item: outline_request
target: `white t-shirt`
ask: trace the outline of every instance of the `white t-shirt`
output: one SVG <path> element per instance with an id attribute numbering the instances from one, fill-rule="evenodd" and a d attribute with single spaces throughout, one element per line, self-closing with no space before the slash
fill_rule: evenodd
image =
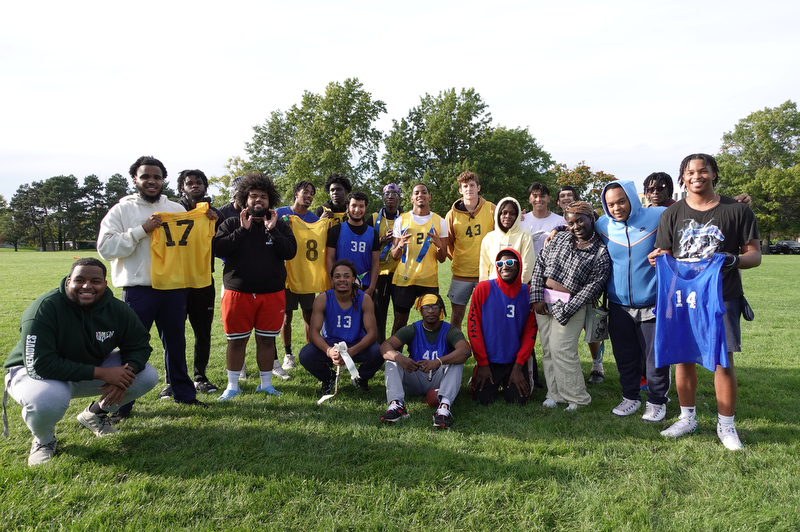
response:
<path id="1" fill-rule="evenodd" d="M 422 216 L 416 215 L 412 213 L 409 213 L 414 222 L 419 225 L 425 225 L 431 218 L 434 212 L 431 212 L 427 215 Z M 442 217 L 440 220 L 440 227 L 439 236 L 445 239 L 448 235 L 448 226 L 446 220 Z M 401 224 L 395 223 L 393 227 L 393 238 L 402 238 L 402 231 Z"/>
<path id="2" fill-rule="evenodd" d="M 537 256 L 544 245 L 544 241 L 552 229 L 560 225 L 566 225 L 565 219 L 561 216 L 551 212 L 546 218 L 537 218 L 531 213 L 526 213 L 520 222 L 520 227 L 530 232 L 532 238 L 535 256 Z"/>

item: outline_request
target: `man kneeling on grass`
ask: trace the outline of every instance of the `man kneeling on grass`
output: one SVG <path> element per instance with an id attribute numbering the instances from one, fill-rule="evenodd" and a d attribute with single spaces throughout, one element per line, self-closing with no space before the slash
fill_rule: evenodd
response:
<path id="1" fill-rule="evenodd" d="M 464 362 L 471 356 L 471 349 L 462 332 L 441 320 L 444 316 L 444 304 L 440 296 L 433 294 L 426 294 L 417 299 L 415 307 L 422 313 L 422 320 L 403 327 L 381 345 L 381 353 L 386 361 L 385 370 L 386 396 L 390 405 L 380 421 L 390 423 L 410 416 L 405 408 L 404 401 L 406 392 L 412 395 L 425 395 L 431 390 L 438 389 L 439 405 L 433 418 L 433 426 L 437 428 L 450 428 L 452 422 L 451 405 L 460 390 Z M 408 345 L 409 357 L 404 356 L 400 351 L 404 345 Z"/>
<path id="2" fill-rule="evenodd" d="M 151 353 L 149 334 L 134 311 L 126 304 L 115 298 L 107 286 L 105 265 L 95 258 L 81 258 L 73 264 L 69 276 L 62 280 L 61 285 L 36 299 L 22 315 L 20 328 L 21 338 L 4 365 L 8 370 L 5 380 L 6 391 L 23 407 L 21 415 L 34 437 L 28 461 L 31 467 L 51 460 L 56 450 L 55 425 L 64 415 L 72 398 L 101 396 L 77 416 L 78 421 L 99 437 L 118 431 L 109 424 L 108 413 L 118 410 L 120 405 L 136 399 L 148 392 L 159 382 L 155 367 L 147 363 Z M 7 422 L 3 434 L 8 435 Z"/>
<path id="3" fill-rule="evenodd" d="M 523 405 L 527 402 L 530 392 L 527 360 L 532 354 L 538 329 L 535 315 L 531 310 L 528 285 L 521 282 L 521 258 L 519 253 L 511 248 L 504 248 L 495 256 L 497 278 L 481 281 L 477 286 L 473 295 L 468 318 L 468 333 L 476 361 L 471 387 L 472 399 L 484 405 L 490 404 L 501 391 L 506 402 Z"/>

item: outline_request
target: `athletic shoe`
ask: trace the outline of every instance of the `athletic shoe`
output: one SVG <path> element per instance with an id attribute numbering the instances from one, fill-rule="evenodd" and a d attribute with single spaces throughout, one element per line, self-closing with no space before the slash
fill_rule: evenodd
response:
<path id="1" fill-rule="evenodd" d="M 319 392 L 321 396 L 333 394 L 335 386 L 335 377 L 334 377 L 321 381 L 321 387 Z"/>
<path id="2" fill-rule="evenodd" d="M 648 385 L 646 377 L 642 376 L 641 375 L 640 382 L 640 391 L 647 391 L 648 387 Z"/>
<path id="3" fill-rule="evenodd" d="M 392 401 L 387 410 L 380 418 L 382 422 L 387 423 L 393 423 L 401 419 L 410 417 L 410 414 L 406 411 L 402 402 Z"/>
<path id="4" fill-rule="evenodd" d="M 575 403 L 571 403 L 563 410 L 568 411 L 575 411 L 577 410 L 579 405 Z"/>
<path id="5" fill-rule="evenodd" d="M 592 370 L 589 377 L 588 382 L 590 384 L 598 384 L 604 382 L 604 372 L 599 370 Z"/>
<path id="6" fill-rule="evenodd" d="M 159 399 L 165 399 L 172 398 L 173 396 L 172 390 L 170 384 L 167 384 L 167 385 L 163 387 L 158 396 Z"/>
<path id="7" fill-rule="evenodd" d="M 270 395 L 277 396 L 281 395 L 282 393 L 274 388 L 274 386 L 270 385 L 271 386 L 263 387 L 262 385 L 258 385 L 255 391 L 255 393 L 265 393 Z"/>
<path id="8" fill-rule="evenodd" d="M 128 418 L 131 414 L 131 410 L 121 410 L 108 414 L 108 418 L 112 425 L 115 425 Z"/>
<path id="9" fill-rule="evenodd" d="M 436 411 L 433 417 L 433 428 L 439 428 L 448 429 L 451 427 L 453 420 L 452 414 L 449 409 L 445 406 L 440 406 Z"/>
<path id="10" fill-rule="evenodd" d="M 234 390 L 226 388 L 226 389 L 221 396 L 217 398 L 217 401 L 227 401 L 235 397 L 241 393 L 240 387 Z"/>
<path id="11" fill-rule="evenodd" d="M 196 399 L 194 399 L 190 401 L 175 401 L 176 404 L 201 407 L 205 409 L 209 408 L 208 404 L 205 403 L 200 401 L 195 398 Z"/>
<path id="12" fill-rule="evenodd" d="M 28 463 L 29 466 L 33 466 L 40 465 L 50 460 L 55 455 L 57 444 L 57 439 L 53 437 L 53 440 L 46 444 L 38 443 L 34 440 L 29 454 Z"/>
<path id="13" fill-rule="evenodd" d="M 282 367 L 284 370 L 288 370 L 295 369 L 296 366 L 295 355 L 290 353 L 285 355 Z"/>
<path id="14" fill-rule="evenodd" d="M 356 378 L 352 378 L 351 381 L 355 387 L 357 389 L 365 393 L 369 392 L 368 381 L 360 377 Z"/>
<path id="15" fill-rule="evenodd" d="M 718 423 L 717 428 L 717 435 L 725 447 L 730 450 L 742 450 L 743 446 L 739 438 L 735 427 L 733 424 L 725 425 Z"/>
<path id="16" fill-rule="evenodd" d="M 196 379 L 194 384 L 196 391 L 204 393 L 210 393 L 218 391 L 218 387 L 209 382 L 206 377 L 200 377 Z"/>
<path id="17" fill-rule="evenodd" d="M 548 408 L 554 408 L 558 405 L 557 404 L 553 399 L 549 398 L 548 398 L 541 404 L 544 406 Z"/>
<path id="18" fill-rule="evenodd" d="M 633 414 L 640 408 L 641 404 L 641 400 L 634 400 L 623 398 L 622 402 L 616 407 L 612 410 L 612 414 L 623 417 L 628 416 Z"/>
<path id="19" fill-rule="evenodd" d="M 697 420 L 695 415 L 685 417 L 682 415 L 675 423 L 665 430 L 661 431 L 661 435 L 666 437 L 677 438 L 684 435 L 697 432 L 698 428 Z"/>
<path id="20" fill-rule="evenodd" d="M 276 358 L 273 365 L 273 375 L 274 375 L 284 380 L 288 380 L 292 378 L 282 367 L 279 361 Z"/>
<path id="21" fill-rule="evenodd" d="M 648 401 L 646 404 L 645 412 L 642 416 L 642 419 L 649 422 L 658 422 L 663 421 L 666 415 L 667 408 L 665 404 L 658 404 L 652 403 Z"/>
<path id="22" fill-rule="evenodd" d="M 119 430 L 112 426 L 107 413 L 97 414 L 93 413 L 89 409 L 91 405 L 77 416 L 77 420 L 85 427 L 91 431 L 97 436 L 100 437 L 117 432 Z"/>
<path id="23" fill-rule="evenodd" d="M 243 363 L 242 370 L 241 368 L 240 373 L 239 380 L 245 380 L 247 379 L 247 375 L 246 371 L 247 367 L 246 368 L 246 363 Z"/>

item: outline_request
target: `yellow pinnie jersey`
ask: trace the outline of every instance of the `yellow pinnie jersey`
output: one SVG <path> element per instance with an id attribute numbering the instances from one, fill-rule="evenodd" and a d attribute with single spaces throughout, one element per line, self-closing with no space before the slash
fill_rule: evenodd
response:
<path id="1" fill-rule="evenodd" d="M 159 213 L 162 219 L 162 225 L 152 232 L 150 241 L 151 263 L 151 277 L 152 287 L 160 290 L 208 287 L 212 282 L 211 275 L 212 239 L 214 235 L 215 222 L 207 217 L 208 203 L 198 203 L 194 210 L 181 213 Z"/>
<path id="2" fill-rule="evenodd" d="M 287 274 L 286 288 L 297 294 L 305 294 L 322 292 L 330 288 L 329 277 L 325 271 L 326 245 L 328 226 L 328 220 L 322 219 L 309 224 L 296 215 L 289 215 L 289 222 L 297 243 L 297 252 L 294 258 L 285 262 Z"/>
<path id="3" fill-rule="evenodd" d="M 341 212 L 334 212 L 329 208 L 323 205 L 322 208 L 324 212 L 331 212 L 332 218 L 327 219 L 329 223 L 329 227 L 333 227 L 344 222 L 347 218 L 347 211 Z"/>
<path id="4" fill-rule="evenodd" d="M 392 258 L 391 251 L 391 240 L 389 243 L 389 251 L 388 249 L 384 255 L 384 249 L 382 246 L 380 253 L 383 257 L 380 261 L 379 275 L 387 275 L 395 271 L 399 261 Z M 401 214 L 399 212 L 394 219 L 388 219 L 384 216 L 381 217 L 379 226 L 376 229 L 380 238 L 386 234 L 387 230 L 392 231 L 395 221 L 400 219 Z M 379 213 L 372 213 L 373 227 Z"/>
<path id="5" fill-rule="evenodd" d="M 420 260 L 420 253 L 429 238 L 428 234 L 433 226 L 439 232 L 441 224 L 441 217 L 435 213 L 425 225 L 415 223 L 410 213 L 403 213 L 399 221 L 402 230 L 410 232 L 412 236 L 407 247 L 403 252 L 406 261 L 401 260 L 397 267 L 392 283 L 398 286 L 413 286 L 438 287 L 438 274 L 437 247 L 430 242 L 427 246 L 427 251 Z"/>
<path id="6" fill-rule="evenodd" d="M 451 271 L 454 277 L 479 278 L 481 244 L 485 235 L 494 230 L 494 223 L 493 204 L 485 200 L 480 207 L 478 211 L 471 216 L 465 212 L 456 210 L 454 206 L 446 217 L 451 234 L 454 238 L 454 244 Z"/>

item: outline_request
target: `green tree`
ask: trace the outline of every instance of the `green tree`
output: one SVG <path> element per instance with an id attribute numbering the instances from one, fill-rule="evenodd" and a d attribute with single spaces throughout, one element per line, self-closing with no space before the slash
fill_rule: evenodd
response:
<path id="1" fill-rule="evenodd" d="M 46 248 L 45 244 L 48 228 L 46 224 L 46 209 L 40 206 L 44 204 L 41 192 L 43 181 L 34 181 L 33 183 L 21 185 L 12 197 L 10 204 L 14 226 L 17 230 L 18 237 L 21 244 L 38 246 L 43 252 Z"/>
<path id="2" fill-rule="evenodd" d="M 66 239 L 72 240 L 75 245 L 80 235 L 81 207 L 79 200 L 80 191 L 77 178 L 72 175 L 68 176 L 61 176 L 50 177 L 43 184 L 41 190 L 42 194 L 40 206 L 46 210 L 45 218 L 46 224 L 50 229 L 51 248 L 64 251 Z"/>
<path id="3" fill-rule="evenodd" d="M 213 186 L 218 188 L 219 192 L 213 196 L 213 206 L 219 208 L 232 201 L 232 196 L 230 192 L 230 183 L 234 178 L 246 175 L 246 161 L 239 156 L 234 156 L 229 158 L 225 166 L 226 172 L 220 176 L 213 176 L 209 177 L 209 189 Z"/>
<path id="4" fill-rule="evenodd" d="M 419 105 L 411 109 L 407 117 L 393 123 L 391 130 L 385 139 L 384 169 L 381 182 L 393 181 L 400 185 L 406 198 L 410 197 L 411 190 L 416 182 L 425 182 L 430 187 L 432 194 L 431 209 L 440 214 L 445 214 L 458 195 L 455 178 L 468 164 L 469 153 L 492 134 L 491 115 L 487 110 L 488 106 L 474 89 L 462 89 L 459 93 L 453 88 L 441 92 L 436 96 L 426 95 L 422 97 Z"/>
<path id="5" fill-rule="evenodd" d="M 15 224 L 11 208 L 5 198 L 0 194 L 0 244 L 13 244 L 16 252 L 18 249 L 20 235 L 18 229 Z"/>
<path id="6" fill-rule="evenodd" d="M 485 136 L 470 152 L 464 165 L 479 176 L 482 196 L 496 204 L 503 197 L 510 196 L 520 200 L 521 205 L 526 206 L 528 188 L 532 182 L 542 182 L 553 190 L 556 178 L 548 170 L 553 164 L 551 157 L 528 131 L 522 128 L 512 129 L 498 127 Z M 450 195 L 458 196 L 458 185 L 453 179 Z"/>
<path id="7" fill-rule="evenodd" d="M 613 174 L 608 174 L 602 171 L 592 171 L 590 167 L 585 164 L 583 160 L 573 168 L 569 168 L 566 164 L 561 163 L 552 168 L 551 172 L 555 175 L 557 188 L 564 185 L 574 186 L 579 195 L 580 199 L 589 203 L 597 210 L 602 208 L 600 195 L 604 186 L 617 179 Z"/>
<path id="8" fill-rule="evenodd" d="M 80 222 L 80 240 L 97 240 L 100 223 L 107 212 L 106 202 L 105 187 L 100 179 L 96 175 L 92 174 L 84 178 L 83 184 L 80 190 L 80 202 L 83 212 Z"/>
<path id="9" fill-rule="evenodd" d="M 768 238 L 795 235 L 800 231 L 800 209 L 796 182 L 800 160 L 800 116 L 795 102 L 788 100 L 779 106 L 756 111 L 739 121 L 733 130 L 723 134 L 721 151 L 717 158 L 720 169 L 720 192 L 730 195 L 746 192 L 752 196 L 754 209 L 762 237 Z"/>
<path id="10" fill-rule="evenodd" d="M 284 199 L 290 198 L 293 184 L 301 179 L 311 181 L 319 190 L 330 173 L 341 173 L 350 179 L 355 189 L 370 190 L 372 177 L 378 173 L 378 153 L 383 134 L 372 125 L 386 110 L 385 102 L 374 99 L 357 78 L 348 78 L 343 83 L 333 82 L 328 84 L 324 94 L 315 94 L 305 90 L 299 105 L 293 105 L 286 113 L 278 110 L 272 112 L 264 124 L 255 126 L 253 139 L 244 145 L 249 158 L 244 169 L 262 171 L 273 177 Z M 325 200 L 322 196 L 315 200 L 315 205 Z"/>
<path id="11" fill-rule="evenodd" d="M 110 177 L 105 186 L 105 194 L 104 194 L 106 210 L 107 210 L 114 206 L 123 197 L 131 193 L 129 186 L 129 180 L 117 172 Z"/>

